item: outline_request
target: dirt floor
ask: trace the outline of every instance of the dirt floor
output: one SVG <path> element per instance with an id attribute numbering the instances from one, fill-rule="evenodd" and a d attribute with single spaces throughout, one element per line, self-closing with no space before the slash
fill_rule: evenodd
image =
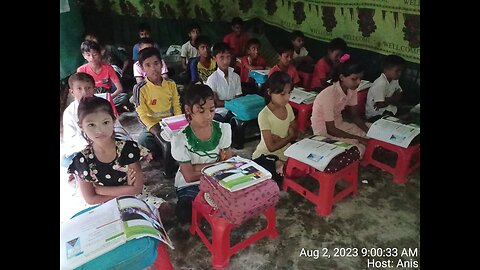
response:
<path id="1" fill-rule="evenodd" d="M 314 205 L 299 195 L 291 191 L 281 191 L 280 200 L 276 207 L 276 218 L 279 235 L 273 240 L 265 238 L 239 252 L 231 257 L 229 269 L 365 269 L 369 268 L 420 269 L 420 174 L 418 169 L 408 176 L 408 181 L 404 186 L 393 183 L 391 175 L 371 166 L 359 168 L 359 193 L 354 198 L 350 196 L 335 204 L 331 216 L 324 218 L 317 215 Z M 174 217 L 164 222 L 176 250 L 169 250 L 170 257 L 175 269 L 212 269 L 210 253 L 198 236 L 192 236 L 188 231 L 188 225 L 180 225 Z M 176 203 L 176 198 L 173 180 L 166 180 L 160 175 L 161 164 L 157 162 L 143 162 L 143 166 L 147 187 L 156 195 L 172 203 Z M 61 209 L 60 218 L 62 222 L 85 206 L 78 191 L 66 183 L 65 170 L 61 170 L 60 178 L 61 194 Z M 265 218 L 257 218 L 247 222 L 232 232 L 232 241 L 235 243 L 261 229 L 265 222 Z M 141 128 L 136 119 L 134 113 L 125 113 L 120 116 L 120 121 L 136 140 Z M 259 140 L 247 143 L 243 150 L 235 150 L 233 153 L 249 159 Z M 304 178 L 307 187 L 318 190 L 318 186 Z M 204 229 L 208 233 L 208 224 Z"/>

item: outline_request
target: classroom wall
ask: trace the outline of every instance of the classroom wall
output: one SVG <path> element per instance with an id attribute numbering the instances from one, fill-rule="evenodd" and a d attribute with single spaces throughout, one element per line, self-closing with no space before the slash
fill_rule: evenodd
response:
<path id="1" fill-rule="evenodd" d="M 255 1 L 233 0 L 129 0 L 85 0 L 79 2 L 85 31 L 95 32 L 104 43 L 115 44 L 126 48 L 129 53 L 132 45 L 138 41 L 137 26 L 140 22 L 147 22 L 152 26 L 153 38 L 163 49 L 172 44 L 181 45 L 187 41 L 188 26 L 193 22 L 198 23 L 202 28 L 202 33 L 207 35 L 213 42 L 221 40 L 224 35 L 230 31 L 229 21 L 235 16 L 244 17 L 246 29 L 264 32 L 274 46 L 287 38 L 289 33 L 295 29 L 303 31 L 306 36 L 306 46 L 313 58 L 318 59 L 324 54 L 327 42 L 337 36 L 344 38 L 350 47 L 350 52 L 368 65 L 364 78 L 368 80 L 373 80 L 378 77 L 381 71 L 381 60 L 386 54 L 394 53 L 402 56 L 408 61 L 407 68 L 399 81 L 405 90 L 406 100 L 410 103 L 417 103 L 420 99 L 420 49 L 419 0 L 400 1 L 396 0 L 322 0 L 300 1 L 275 0 Z M 368 27 L 362 22 L 367 13 Z"/>
<path id="2" fill-rule="evenodd" d="M 75 72 L 77 67 L 85 61 L 80 53 L 80 45 L 84 29 L 81 15 L 75 0 L 60 0 L 60 81 Z"/>

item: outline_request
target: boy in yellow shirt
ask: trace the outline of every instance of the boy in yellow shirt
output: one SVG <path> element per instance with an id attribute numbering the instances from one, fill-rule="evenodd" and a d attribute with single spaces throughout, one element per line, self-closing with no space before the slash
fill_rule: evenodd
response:
<path id="1" fill-rule="evenodd" d="M 133 98 L 135 105 L 138 119 L 144 130 L 139 134 L 138 143 L 147 148 L 153 153 L 154 158 L 158 157 L 162 157 L 165 169 L 164 173 L 166 178 L 174 178 L 177 167 L 174 160 L 171 155 L 170 142 L 165 141 L 160 135 L 161 129 L 159 122 L 164 118 L 182 113 L 178 93 L 175 82 L 162 77 L 162 61 L 160 53 L 156 47 L 143 49 L 139 56 L 139 62 L 146 74 L 145 80 L 135 85 L 133 92 Z"/>

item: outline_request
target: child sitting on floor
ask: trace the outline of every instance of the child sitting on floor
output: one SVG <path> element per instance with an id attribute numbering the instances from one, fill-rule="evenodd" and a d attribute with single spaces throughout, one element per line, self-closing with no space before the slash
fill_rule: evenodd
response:
<path id="1" fill-rule="evenodd" d="M 279 55 L 278 58 L 278 62 L 275 66 L 271 68 L 269 72 L 269 76 L 277 71 L 281 71 L 287 73 L 291 78 L 293 86 L 299 86 L 301 82 L 299 76 L 295 67 L 293 64 L 293 44 L 289 43 L 282 46 L 276 47 L 276 50 Z"/>
<path id="2" fill-rule="evenodd" d="M 250 70 L 264 70 L 266 67 L 266 63 L 264 58 L 260 54 L 260 47 L 261 45 L 259 39 L 253 38 L 248 40 L 246 47 L 247 47 L 247 55 L 243 56 L 240 61 L 240 77 L 242 85 L 242 89 L 248 88 L 255 87 L 254 79 L 249 76 Z"/>
<path id="3" fill-rule="evenodd" d="M 182 68 L 187 71 L 188 62 L 190 58 L 197 57 L 199 54 L 196 44 L 196 40 L 197 38 L 200 34 L 200 26 L 194 24 L 190 26 L 190 30 L 188 34 L 189 38 L 189 39 L 186 43 L 182 45 L 180 54 L 182 61 Z"/>
<path id="4" fill-rule="evenodd" d="M 174 115 L 179 115 L 182 113 L 177 88 L 175 82 L 169 79 L 164 79 L 161 74 L 162 70 L 162 59 L 157 48 L 144 48 L 139 55 L 139 61 L 146 74 L 145 80 L 135 85 L 133 92 L 133 98 L 136 109 L 138 119 L 143 128 L 138 138 L 138 143 L 149 149 L 152 153 L 154 158 L 161 158 L 164 163 L 164 177 L 173 179 L 177 166 L 170 153 L 170 142 L 166 141 L 160 134 L 162 130 L 159 122 L 164 118 Z"/>
<path id="5" fill-rule="evenodd" d="M 193 82 L 201 81 L 205 83 L 210 75 L 216 71 L 217 65 L 215 60 L 212 56 L 210 47 L 211 47 L 209 39 L 205 36 L 199 36 L 196 41 L 196 45 L 199 53 L 199 57 L 192 58 L 189 60 L 188 67 L 188 72 L 190 76 L 190 81 Z"/>
<path id="6" fill-rule="evenodd" d="M 283 173 L 283 166 L 287 158 L 283 153 L 297 137 L 296 123 L 294 114 L 291 106 L 289 103 L 290 93 L 292 89 L 291 78 L 287 73 L 276 71 L 267 79 L 267 90 L 265 94 L 265 101 L 266 105 L 258 115 L 258 121 L 261 132 L 261 139 L 256 149 L 253 153 L 252 158 L 259 164 L 263 166 L 272 173 L 272 177 L 280 187 Z"/>
<path id="7" fill-rule="evenodd" d="M 96 90 L 97 93 L 102 93 L 107 92 L 111 93 L 115 107 L 117 107 L 117 111 L 128 110 L 127 106 L 128 104 L 128 94 L 123 92 L 123 87 L 117 75 L 112 66 L 103 63 L 101 56 L 101 48 L 95 41 L 86 40 L 81 45 L 81 51 L 83 56 L 88 63 L 77 68 L 77 72 L 84 72 L 90 74 L 94 78 Z"/>
<path id="8" fill-rule="evenodd" d="M 63 145 L 61 151 L 61 157 L 60 162 L 61 166 L 67 168 L 71 163 L 74 156 L 88 145 L 88 143 L 82 134 L 82 131 L 79 126 L 78 111 L 79 102 L 84 97 L 92 97 L 95 93 L 95 83 L 93 77 L 86 73 L 78 72 L 73 74 L 69 77 L 68 82 L 70 88 L 69 90 L 75 99 L 63 112 L 63 119 L 62 123 L 63 127 Z M 132 140 L 130 136 L 120 123 L 119 121 L 115 121 L 114 126 L 116 137 L 125 140 Z M 71 176 L 69 180 L 74 180 Z"/>
<path id="9" fill-rule="evenodd" d="M 217 70 L 209 76 L 206 83 L 212 89 L 215 95 L 215 120 L 222 122 L 229 122 L 230 115 L 228 110 L 224 108 L 224 101 L 231 100 L 242 95 L 240 77 L 230 65 L 231 58 L 232 56 L 230 47 L 224 42 L 218 42 L 213 47 L 213 55 L 216 61 L 218 67 Z"/>
<path id="10" fill-rule="evenodd" d="M 291 42 L 293 46 L 294 51 L 293 56 L 293 61 L 297 71 L 301 71 L 309 73 L 313 73 L 313 60 L 306 49 L 304 45 L 304 41 L 305 37 L 302 31 L 294 30 L 291 34 Z"/>
<path id="11" fill-rule="evenodd" d="M 149 195 L 144 184 L 144 179 L 141 166 L 139 160 L 148 154 L 147 150 L 139 146 L 136 142 L 129 140 L 123 140 L 115 139 L 114 128 L 115 116 L 109 102 L 102 98 L 93 96 L 82 98 L 78 107 L 78 113 L 79 125 L 83 132 L 88 143 L 87 147 L 75 155 L 72 164 L 69 166 L 68 171 L 75 174 L 80 180 L 79 185 L 82 196 L 87 204 L 97 204 L 105 202 L 118 196 L 127 195 L 133 195 L 158 208 L 165 202 L 163 199 Z M 169 206 L 165 204 L 161 213 L 168 211 Z"/>
<path id="12" fill-rule="evenodd" d="M 149 24 L 144 22 L 143 22 L 138 25 L 138 35 L 140 39 L 143 38 L 151 38 L 151 28 Z M 132 58 L 133 62 L 134 62 L 138 61 L 139 51 L 140 51 L 139 46 L 141 44 L 137 43 L 133 46 L 132 53 Z M 157 43 L 154 43 L 154 47 L 158 49 L 159 49 L 159 47 Z"/>
<path id="13" fill-rule="evenodd" d="M 146 76 L 146 74 L 141 65 L 139 61 L 138 61 L 134 63 L 133 68 L 133 72 L 136 82 L 137 83 L 141 83 L 139 82 L 143 81 Z M 144 50 L 142 49 L 146 48 L 154 47 L 154 41 L 150 38 L 141 38 L 138 43 L 139 45 L 139 51 Z M 166 64 L 162 58 L 161 63 L 162 61 L 162 67 L 161 74 L 163 78 L 168 79 L 168 68 Z"/>
<path id="14" fill-rule="evenodd" d="M 318 94 L 314 101 L 311 119 L 313 134 L 329 137 L 334 137 L 340 140 L 357 146 L 360 152 L 360 157 L 363 157 L 368 139 L 366 135 L 368 128 L 357 112 L 357 89 L 365 72 L 363 66 L 350 59 L 349 55 L 346 55 L 340 59 L 341 64 L 334 69 L 332 76 L 333 85 L 326 88 Z M 352 116 L 353 123 L 343 122 L 342 111 L 348 106 Z"/>
<path id="15" fill-rule="evenodd" d="M 395 55 L 389 55 L 385 57 L 383 65 L 383 72 L 373 83 L 368 91 L 366 104 L 365 105 L 365 113 L 369 122 L 374 122 L 385 115 L 398 116 L 405 112 L 399 112 L 397 106 L 401 100 L 402 92 L 403 91 L 398 81 L 407 62 L 402 57 Z"/>
<path id="16" fill-rule="evenodd" d="M 347 44 L 343 39 L 339 38 L 335 38 L 331 40 L 327 46 L 327 54 L 316 62 L 312 76 L 311 87 L 312 89 L 315 88 L 318 90 L 322 90 L 329 85 L 327 82 L 327 80 L 331 79 L 331 72 L 333 68 L 339 64 L 339 58 L 346 52 L 347 48 Z"/>
<path id="17" fill-rule="evenodd" d="M 198 84 L 193 84 L 185 92 L 184 101 L 185 114 L 190 124 L 184 128 L 176 135 L 172 139 L 172 156 L 179 162 L 180 166 L 175 178 L 175 186 L 178 200 L 176 210 L 177 216 L 181 223 L 190 222 L 191 216 L 192 203 L 199 191 L 199 181 L 201 174 L 201 169 L 210 164 L 230 158 L 232 154 L 230 147 L 231 143 L 231 128 L 229 123 L 221 123 L 213 120 L 215 112 L 214 92 L 208 85 Z"/>
<path id="18" fill-rule="evenodd" d="M 247 33 L 243 31 L 243 20 L 238 17 L 234 17 L 231 22 L 231 26 L 232 32 L 224 36 L 223 40 L 231 49 L 232 59 L 231 65 L 234 66 L 236 61 L 236 58 L 245 55 L 246 45 L 248 38 Z"/>

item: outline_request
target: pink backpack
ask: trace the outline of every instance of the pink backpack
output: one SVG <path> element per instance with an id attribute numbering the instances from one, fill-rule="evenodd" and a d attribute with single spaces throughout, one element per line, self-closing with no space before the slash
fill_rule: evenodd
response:
<path id="1" fill-rule="evenodd" d="M 268 208 L 275 206 L 279 199 L 279 188 L 275 181 L 269 179 L 244 189 L 238 191 L 232 192 L 220 186 L 216 180 L 204 175 L 202 175 L 200 179 L 200 189 L 206 193 L 208 193 L 210 197 L 217 206 L 218 214 L 232 223 L 238 225 L 249 219 L 257 216 Z"/>

